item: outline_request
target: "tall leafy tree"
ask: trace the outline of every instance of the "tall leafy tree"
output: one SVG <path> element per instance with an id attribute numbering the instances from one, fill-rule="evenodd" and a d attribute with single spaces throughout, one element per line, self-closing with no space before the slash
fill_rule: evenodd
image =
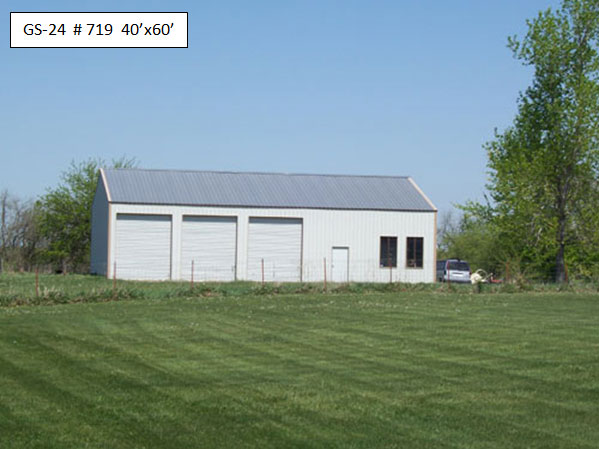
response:
<path id="1" fill-rule="evenodd" d="M 36 205 L 38 212 L 40 233 L 47 239 L 46 259 L 50 262 L 60 264 L 62 270 L 87 268 L 89 261 L 91 233 L 91 210 L 98 177 L 99 168 L 108 165 L 101 159 L 91 159 L 78 163 L 72 162 L 69 168 L 62 173 L 59 185 L 53 189 L 48 189 L 46 194 L 39 199 Z M 123 158 L 112 161 L 112 166 L 118 168 L 128 168 L 136 165 L 135 160 Z"/>
<path id="2" fill-rule="evenodd" d="M 500 239 L 514 256 L 534 266 L 541 272 L 554 275 L 556 281 L 563 282 L 566 278 L 566 258 L 597 247 L 596 233 L 599 222 L 599 196 L 597 183 L 599 171 L 599 58 L 598 54 L 599 34 L 599 0 L 564 0 L 558 10 L 546 10 L 528 22 L 528 33 L 521 39 L 514 37 L 509 39 L 509 46 L 515 57 L 534 69 L 533 82 L 519 98 L 517 115 L 512 126 L 486 145 L 490 180 L 488 186 L 493 202 L 493 220 Z"/>

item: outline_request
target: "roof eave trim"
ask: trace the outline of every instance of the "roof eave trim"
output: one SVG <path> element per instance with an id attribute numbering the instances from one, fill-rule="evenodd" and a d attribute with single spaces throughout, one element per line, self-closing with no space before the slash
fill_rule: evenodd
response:
<path id="1" fill-rule="evenodd" d="M 256 205 L 214 204 L 173 203 L 136 202 L 124 201 L 111 201 L 112 204 L 133 205 L 162 206 L 194 207 L 211 208 L 235 208 L 258 209 L 286 209 L 309 210 L 332 210 L 355 211 L 372 211 L 395 212 L 417 212 L 428 213 L 437 212 L 436 208 L 428 209 L 417 209 L 413 208 L 399 209 L 375 208 L 327 207 L 305 206 Z"/>
<path id="2" fill-rule="evenodd" d="M 109 203 L 113 202 L 112 201 L 111 195 L 108 183 L 106 179 L 104 168 L 100 168 L 100 176 L 102 180 L 106 194 L 107 198 Z"/>
<path id="3" fill-rule="evenodd" d="M 428 197 L 422 190 L 415 182 L 411 177 L 407 177 L 409 181 L 413 186 L 425 200 L 433 210 L 435 212 L 439 211 L 436 207 Z"/>

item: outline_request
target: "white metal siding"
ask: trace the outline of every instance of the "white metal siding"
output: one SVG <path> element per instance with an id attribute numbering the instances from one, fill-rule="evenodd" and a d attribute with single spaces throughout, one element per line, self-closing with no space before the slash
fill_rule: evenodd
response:
<path id="1" fill-rule="evenodd" d="M 435 212 L 354 211 L 336 210 L 246 208 L 127 204 L 111 203 L 110 228 L 111 236 L 108 240 L 110 247 L 109 277 L 116 248 L 114 234 L 116 227 L 116 214 L 144 214 L 173 215 L 172 279 L 179 279 L 189 267 L 179 267 L 181 263 L 181 237 L 177 230 L 181 225 L 181 216 L 187 215 L 218 216 L 236 216 L 238 229 L 237 262 L 237 278 L 243 280 L 260 280 L 260 270 L 259 259 L 252 267 L 248 267 L 249 257 L 248 253 L 250 233 L 249 217 L 284 217 L 303 220 L 301 256 L 302 280 L 306 282 L 322 282 L 324 275 L 323 260 L 326 256 L 329 269 L 332 261 L 332 247 L 349 247 L 349 281 L 354 282 L 389 282 L 389 269 L 379 267 L 380 236 L 398 236 L 398 267 L 392 270 L 392 279 L 396 282 L 434 282 L 435 270 Z M 406 241 L 408 237 L 424 237 L 423 268 L 406 268 Z M 326 276 L 330 281 L 330 270 Z"/>
<path id="2" fill-rule="evenodd" d="M 199 217 L 185 216 L 182 223 L 181 246 L 181 278 L 190 280 L 192 263 L 194 268 L 194 280 L 202 281 L 206 280 L 221 281 L 230 281 L 235 280 L 236 270 L 236 235 L 237 223 L 235 217 Z"/>
<path id="3" fill-rule="evenodd" d="M 118 214 L 116 222 L 116 249 L 115 253 L 116 269 L 116 276 L 121 279 L 158 280 L 169 280 L 171 275 L 171 215 L 152 215 Z"/>
<path id="4" fill-rule="evenodd" d="M 99 180 L 92 205 L 91 230 L 90 272 L 94 274 L 106 275 L 107 271 L 108 243 L 109 204 L 103 181 Z"/>
<path id="5" fill-rule="evenodd" d="M 334 247 L 332 250 L 331 275 L 331 282 L 348 282 L 349 266 L 349 248 L 345 247 Z"/>
<path id="6" fill-rule="evenodd" d="M 251 217 L 249 223 L 248 254 L 248 277 L 252 280 L 262 280 L 262 259 L 264 262 L 264 277 L 266 281 L 284 282 L 285 281 L 301 281 L 302 224 L 302 219 L 274 218 L 265 218 Z"/>

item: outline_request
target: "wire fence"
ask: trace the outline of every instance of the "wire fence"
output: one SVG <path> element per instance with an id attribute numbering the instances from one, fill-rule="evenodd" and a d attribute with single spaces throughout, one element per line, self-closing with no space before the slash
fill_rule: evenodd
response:
<path id="1" fill-rule="evenodd" d="M 376 283 L 411 283 L 432 282 L 439 281 L 435 263 L 424 260 L 423 267 L 408 267 L 401 257 L 390 268 L 388 262 L 377 259 L 357 259 L 349 257 L 341 260 L 329 257 L 299 261 L 297 259 L 266 256 L 255 257 L 242 261 L 207 260 L 199 258 L 194 258 L 176 266 L 169 259 L 158 261 L 145 261 L 118 259 L 109 267 L 105 264 L 92 265 L 91 273 L 126 280 L 140 280 L 161 281 L 228 282 L 242 280 L 267 283 L 296 282 L 319 282 L 346 283 L 353 282 Z M 546 267 L 542 270 L 510 261 L 496 265 L 493 270 L 482 270 L 482 277 L 489 282 L 522 284 L 545 284 L 560 283 L 554 266 Z M 599 281 L 599 267 L 584 270 L 579 267 L 572 268 L 566 263 L 561 281 L 565 282 L 594 283 Z M 61 272 L 40 264 L 38 268 L 40 273 Z M 472 267 L 472 272 L 476 271 L 476 266 Z M 82 269 L 78 272 L 86 272 Z"/>
<path id="2" fill-rule="evenodd" d="M 92 273 L 106 275 L 110 278 L 129 280 L 174 280 L 200 282 L 225 282 L 244 280 L 265 283 L 300 282 L 317 282 L 342 283 L 356 282 L 373 283 L 390 283 L 405 282 L 409 283 L 432 282 L 436 279 L 433 264 L 425 264 L 421 267 L 408 267 L 400 265 L 388 267 L 377 259 L 361 260 L 352 259 L 334 260 L 330 258 L 302 261 L 289 258 L 274 258 L 265 256 L 251 259 L 238 264 L 193 259 L 187 263 L 176 267 L 171 265 L 170 260 L 150 263 L 117 260 L 110 266 L 105 265 L 92 267 Z"/>

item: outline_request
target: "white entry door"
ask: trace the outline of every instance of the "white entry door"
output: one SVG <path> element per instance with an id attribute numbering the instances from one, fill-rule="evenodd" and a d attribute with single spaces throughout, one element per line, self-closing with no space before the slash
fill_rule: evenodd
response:
<path id="1" fill-rule="evenodd" d="M 332 250 L 331 277 L 332 282 L 336 282 L 343 283 L 348 282 L 349 278 L 349 247 L 333 247 Z"/>
<path id="2" fill-rule="evenodd" d="M 171 215 L 152 215 L 118 214 L 116 222 L 116 249 L 115 253 L 116 275 L 118 279 L 145 280 L 169 280 L 171 275 Z"/>
<path id="3" fill-rule="evenodd" d="M 301 280 L 302 258 L 302 220 L 287 218 L 270 218 L 252 217 L 249 221 L 248 256 L 248 279 L 258 281 L 262 279 L 262 269 L 264 273 L 264 280 L 271 282 L 297 282 Z"/>

